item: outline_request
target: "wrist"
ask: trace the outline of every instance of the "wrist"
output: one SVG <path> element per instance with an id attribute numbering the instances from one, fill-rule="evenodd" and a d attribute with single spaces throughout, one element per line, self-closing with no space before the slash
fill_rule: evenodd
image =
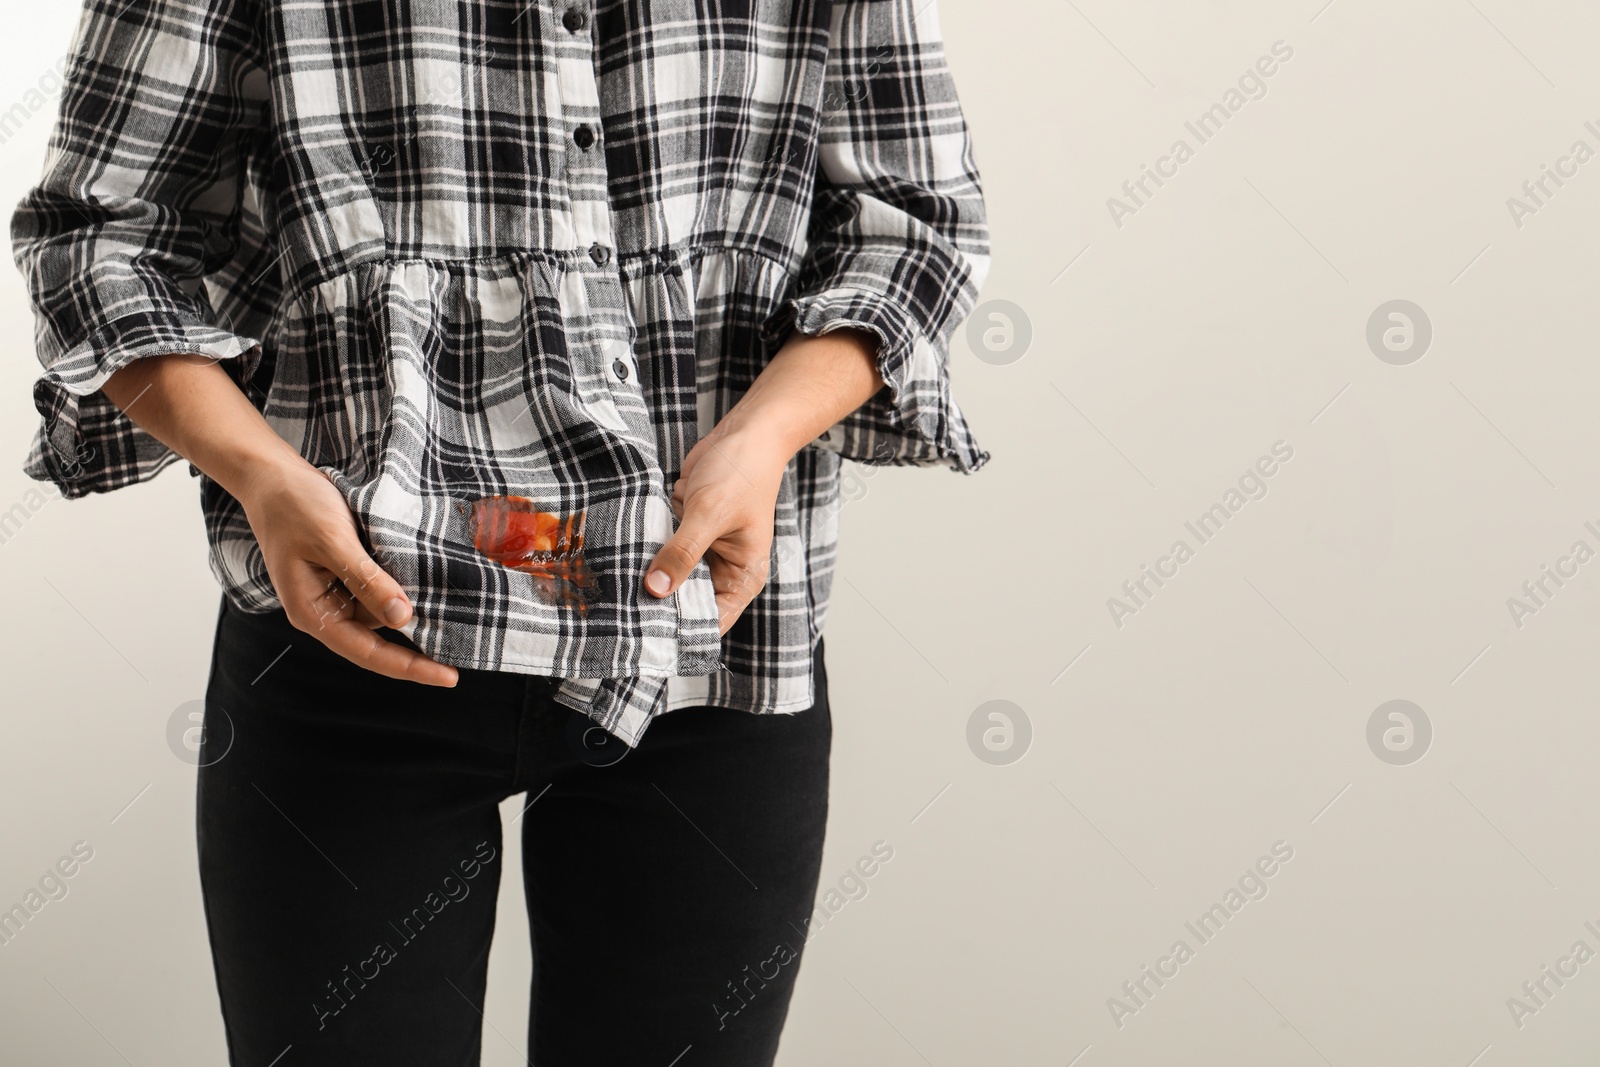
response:
<path id="1" fill-rule="evenodd" d="M 296 478 L 311 472 L 322 478 L 321 472 L 274 434 L 271 441 L 262 441 L 243 448 L 230 449 L 226 456 L 215 458 L 208 475 L 241 504 L 247 513 L 268 506 L 273 495 L 282 490 Z"/>
<path id="2" fill-rule="evenodd" d="M 752 482 L 776 481 L 804 442 L 796 442 L 792 433 L 784 433 L 774 421 L 763 419 L 753 410 L 743 413 L 730 412 L 708 436 L 708 446 L 729 462 Z"/>

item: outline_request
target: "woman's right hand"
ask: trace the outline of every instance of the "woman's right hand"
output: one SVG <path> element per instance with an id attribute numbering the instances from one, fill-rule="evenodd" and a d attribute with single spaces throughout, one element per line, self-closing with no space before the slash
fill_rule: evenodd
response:
<path id="1" fill-rule="evenodd" d="M 136 424 L 193 464 L 238 500 L 261 546 L 269 576 L 291 623 L 346 659 L 387 677 L 446 687 L 457 684 L 458 671 L 378 635 L 378 627 L 405 625 L 413 608 L 398 583 L 372 560 L 362 544 L 354 515 L 333 483 L 276 433 L 214 358 L 186 353 L 140 358 L 114 371 L 101 391 Z"/>
<path id="2" fill-rule="evenodd" d="M 457 684 L 458 671 L 378 635 L 377 628 L 404 626 L 413 610 L 401 586 L 372 559 L 362 543 L 354 517 L 341 493 L 322 471 L 296 455 L 259 467 L 240 489 L 239 501 L 262 549 L 269 576 L 291 623 L 346 659 L 387 677 L 446 687 Z"/>

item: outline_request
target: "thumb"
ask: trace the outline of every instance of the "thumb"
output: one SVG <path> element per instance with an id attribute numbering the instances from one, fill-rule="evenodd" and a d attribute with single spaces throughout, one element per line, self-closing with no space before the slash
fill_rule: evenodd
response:
<path id="1" fill-rule="evenodd" d="M 709 508 L 695 506 L 694 497 L 685 505 L 683 518 L 674 534 L 654 556 L 648 568 L 644 583 L 646 590 L 656 597 L 668 596 L 681 585 L 715 540 L 724 533 Z"/>
<path id="2" fill-rule="evenodd" d="M 316 561 L 337 576 L 362 608 L 375 620 L 381 620 L 381 625 L 398 628 L 408 621 L 412 613 L 410 602 L 399 583 L 376 563 L 351 530 L 349 536 L 341 538 L 337 547 L 327 554 L 328 558 Z"/>

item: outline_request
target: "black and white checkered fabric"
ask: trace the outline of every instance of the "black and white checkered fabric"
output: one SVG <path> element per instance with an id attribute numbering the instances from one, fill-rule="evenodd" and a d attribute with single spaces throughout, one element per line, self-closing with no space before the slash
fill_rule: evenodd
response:
<path id="1" fill-rule="evenodd" d="M 811 651 L 823 625 L 836 549 L 842 460 L 975 470 L 987 460 L 949 392 L 948 345 L 988 268 L 988 231 L 970 135 L 950 78 L 932 0 L 339 0 L 87 0 L 42 178 L 17 207 L 10 237 L 36 311 L 41 427 L 25 469 L 73 498 L 147 479 L 178 459 L 97 392 L 113 371 L 138 358 L 187 351 L 220 360 L 277 431 L 341 488 L 376 559 L 405 587 L 417 610 L 404 632 L 430 656 L 454 666 L 560 676 L 559 698 L 632 746 L 655 714 L 696 703 L 781 713 L 812 705 Z M 640 588 L 643 569 L 674 528 L 669 493 L 685 453 L 740 397 L 791 330 L 815 334 L 850 324 L 877 334 L 886 389 L 797 455 L 782 480 L 770 581 L 729 633 L 719 638 L 713 589 L 704 562 L 675 596 L 659 602 Z M 469 504 L 492 495 L 523 495 L 554 514 L 584 512 L 584 553 L 598 583 L 587 611 L 541 594 L 538 578 L 489 560 L 474 547 Z M 238 502 L 201 477 L 214 571 L 229 597 L 249 611 L 279 604 Z"/>

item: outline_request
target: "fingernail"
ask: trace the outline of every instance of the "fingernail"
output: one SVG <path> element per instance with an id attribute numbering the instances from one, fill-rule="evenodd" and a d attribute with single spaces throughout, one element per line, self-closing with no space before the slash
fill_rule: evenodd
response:
<path id="1" fill-rule="evenodd" d="M 400 597 L 395 597 L 384 606 L 384 614 L 387 621 L 391 626 L 401 626 L 409 616 L 409 608 L 406 600 Z"/>
<path id="2" fill-rule="evenodd" d="M 671 590 L 671 578 L 664 570 L 656 569 L 649 572 L 646 579 L 647 588 L 656 595 L 663 596 Z"/>

